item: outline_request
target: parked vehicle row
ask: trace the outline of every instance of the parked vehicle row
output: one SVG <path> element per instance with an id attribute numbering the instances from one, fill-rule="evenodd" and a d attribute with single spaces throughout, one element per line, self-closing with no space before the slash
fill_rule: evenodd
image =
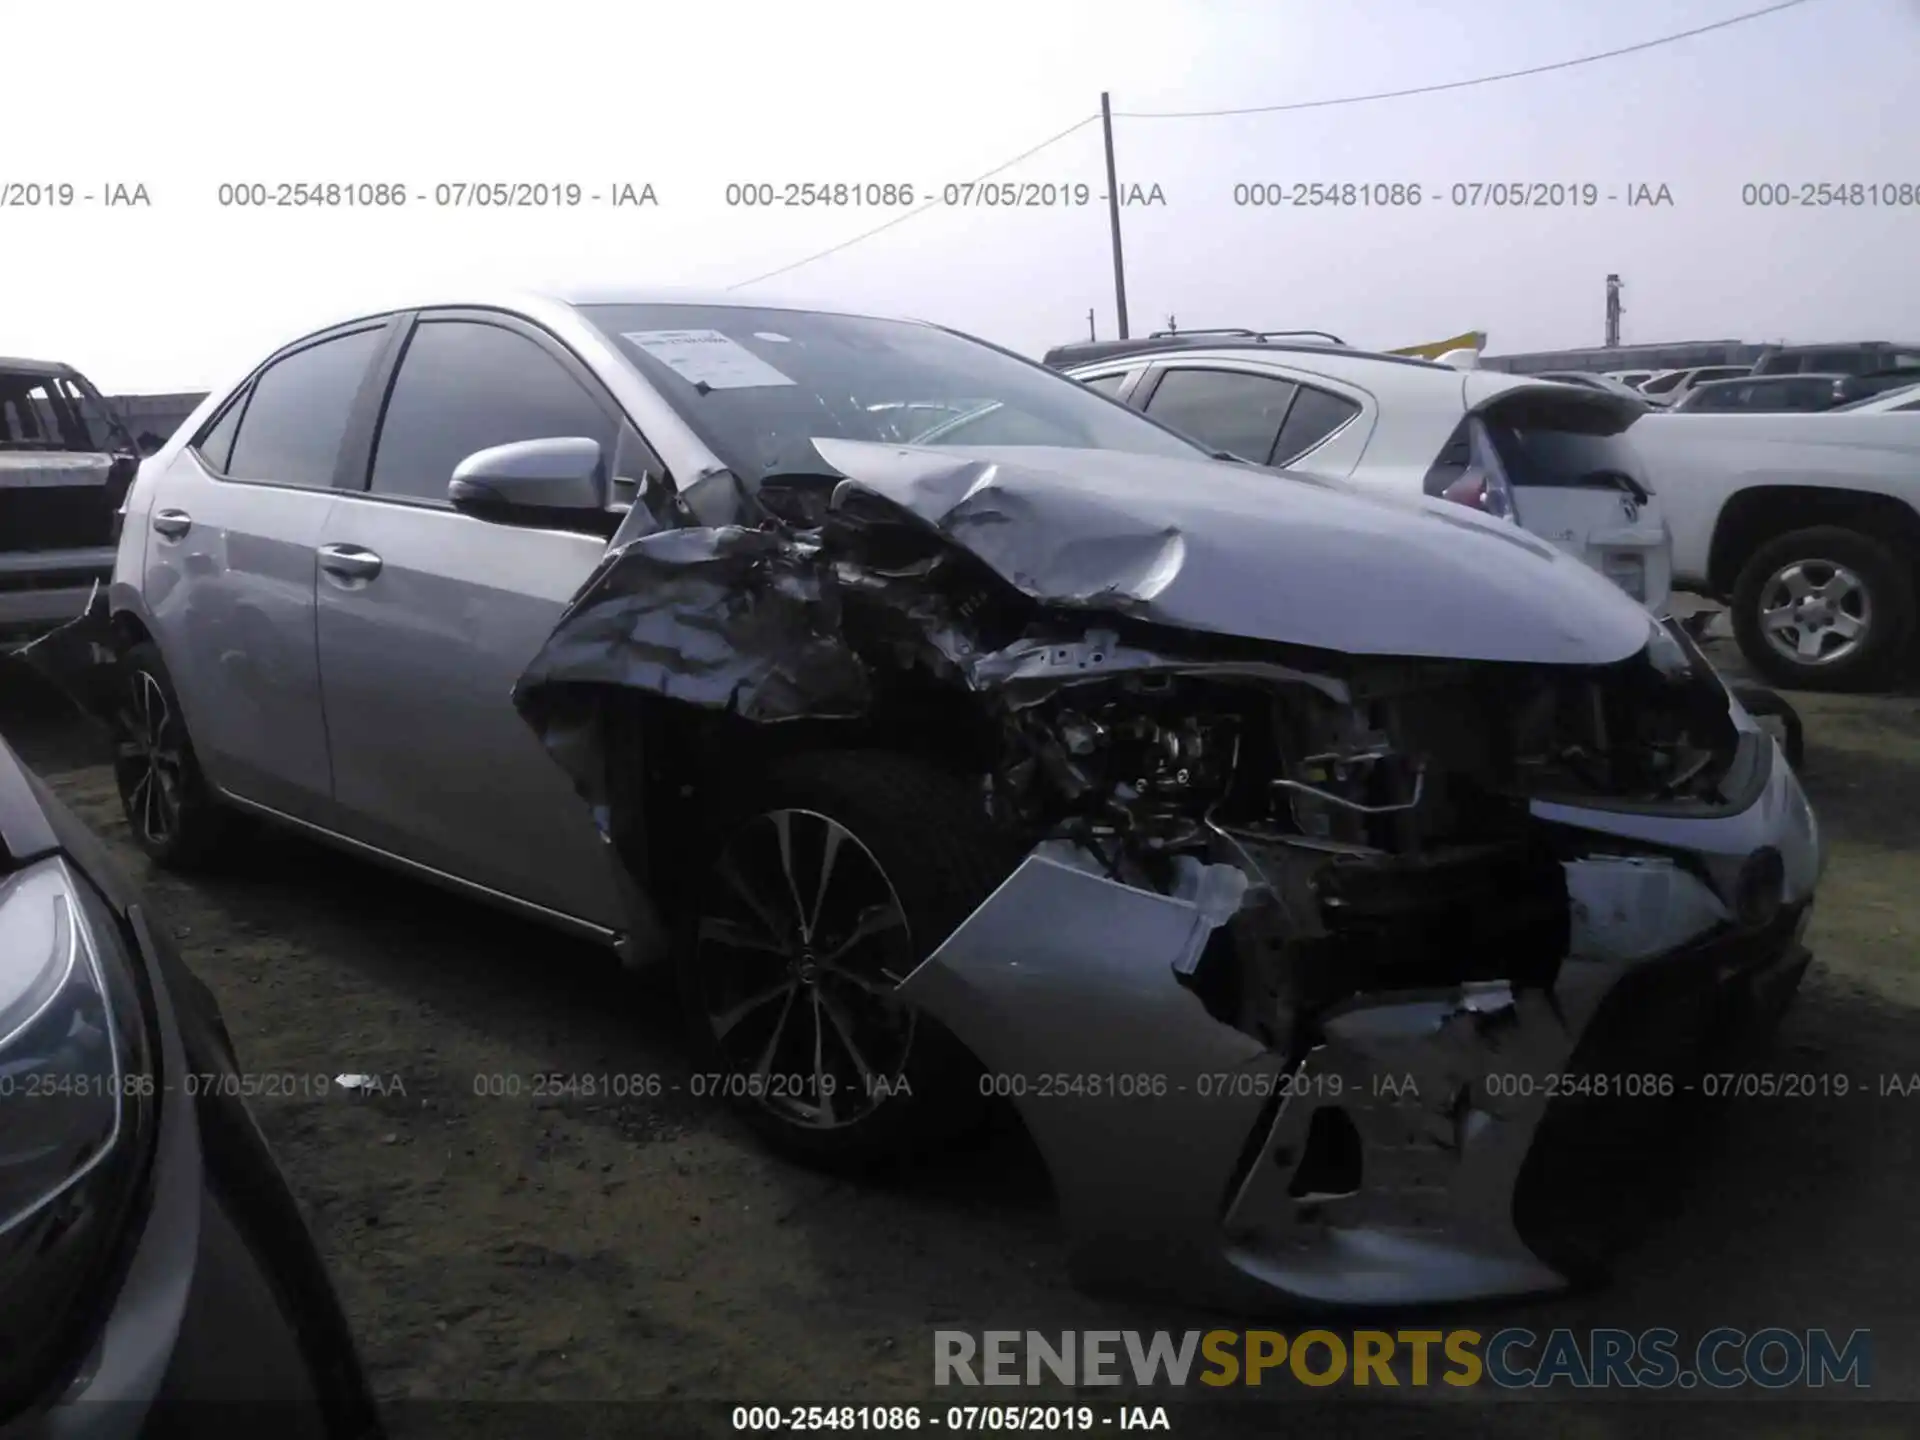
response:
<path id="1" fill-rule="evenodd" d="M 1543 378 L 1556 378 L 1591 388 L 1625 387 L 1639 393 L 1651 403 L 1685 413 L 1700 411 L 1812 411 L 1832 408 L 1920 380 L 1920 345 L 1866 341 L 1838 344 L 1766 347 L 1751 365 L 1713 365 L 1653 372 L 1641 370 L 1594 374 L 1566 371 L 1542 372 Z"/>
<path id="2" fill-rule="evenodd" d="M 1698 384 L 1670 408 L 1676 413 L 1721 412 L 1771 413 L 1784 412 L 1816 412 L 1837 409 L 1911 386 L 1920 378 L 1920 370 L 1899 368 L 1859 375 L 1844 373 L 1787 373 Z"/>
<path id="3" fill-rule="evenodd" d="M 1664 538 L 1624 434 L 1639 410 L 1602 391 L 1277 341 L 1112 356 L 1090 386 L 941 327 L 847 313 L 623 292 L 470 297 L 366 316 L 292 342 L 220 389 L 142 470 L 127 499 L 113 582 L 83 619 L 29 649 L 117 726 L 119 788 L 136 841 L 164 865 L 214 864 L 246 820 L 275 822 L 676 968 L 691 1043 L 769 1140 L 816 1163 L 865 1164 L 939 1142 L 977 1110 L 980 1072 L 1023 1079 L 1012 1094 L 1055 1179 L 1076 1273 L 1225 1302 L 1426 1302 L 1557 1289 L 1601 1263 L 1629 1151 L 1587 1145 L 1592 1107 L 1577 1097 L 1475 1109 L 1490 1072 L 1685 1074 L 1726 1061 L 1720 1043 L 1764 1033 L 1798 985 L 1821 844 L 1798 779 L 1683 631 L 1644 606 L 1666 587 Z M 1058 1075 L 1171 1077 L 1165 1086 L 1043 1087 Z M 1378 1078 L 1428 1075 L 1415 1106 Z M 1454 1142 L 1406 1149 L 1409 1120 Z M 1667 1107 L 1636 1099 L 1631 1123 L 1655 1124 Z"/>

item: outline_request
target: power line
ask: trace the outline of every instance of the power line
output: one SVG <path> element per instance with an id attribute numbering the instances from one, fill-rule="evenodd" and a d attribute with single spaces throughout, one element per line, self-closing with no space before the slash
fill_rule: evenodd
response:
<path id="1" fill-rule="evenodd" d="M 1598 53 L 1532 67 L 1456 81 L 1367 94 L 1263 106 L 1176 112 L 1114 112 L 1117 119 L 1169 119 L 1206 118 L 1273 113 L 1364 103 L 1438 93 L 1569 69 L 1637 53 L 1733 26 L 1803 5 L 1808 0 L 1784 0 L 1768 7 L 1681 32 Z"/>
<path id="2" fill-rule="evenodd" d="M 1543 65 L 1467 79 L 1404 89 L 1275 105 L 1181 112 L 1113 112 L 1117 119 L 1187 119 L 1274 113 L 1365 103 L 1444 92 L 1569 69 L 1645 51 L 1723 29 L 1803 5 L 1809 0 L 1784 0 L 1773 5 L 1713 23 L 1615 49 Z M 877 236 L 942 204 L 932 199 L 849 239 L 783 266 L 727 287 L 729 292 L 755 285 L 811 264 Z M 1094 113 L 976 177 L 970 184 L 979 184 L 1018 164 L 1102 118 Z"/>
<path id="3" fill-rule="evenodd" d="M 851 247 L 941 205 L 943 201 L 935 199 L 890 219 L 875 227 L 826 249 L 776 269 L 727 287 L 731 291 L 754 285 L 810 264 Z M 1097 113 L 1083 118 L 1072 125 L 974 178 L 969 184 L 977 185 L 1037 154 L 1100 119 Z"/>

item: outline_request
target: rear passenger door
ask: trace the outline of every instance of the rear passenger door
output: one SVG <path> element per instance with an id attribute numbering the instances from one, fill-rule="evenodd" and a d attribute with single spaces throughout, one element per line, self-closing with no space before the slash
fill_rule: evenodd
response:
<path id="1" fill-rule="evenodd" d="M 336 498 L 316 539 L 321 548 L 317 631 L 340 829 L 368 845 L 553 913 L 612 931 L 625 928 L 612 859 L 586 806 L 511 704 L 512 689 L 606 549 L 606 536 L 487 523 L 454 512 L 446 496 L 458 463 L 475 451 L 515 441 L 581 436 L 598 441 L 610 469 L 635 456 L 630 474 L 645 464 L 615 402 L 559 343 L 529 324 L 491 312 L 424 312 L 410 331 L 385 398 L 361 492 Z"/>
<path id="2" fill-rule="evenodd" d="M 173 681 L 202 767 L 215 786 L 300 819 L 322 820 L 332 789 L 315 642 L 315 552 L 336 496 L 351 432 L 368 418 L 379 361 L 392 333 L 388 320 L 378 320 L 308 338 L 275 356 L 228 400 L 157 480 L 148 512 L 143 585 L 153 632 Z"/>

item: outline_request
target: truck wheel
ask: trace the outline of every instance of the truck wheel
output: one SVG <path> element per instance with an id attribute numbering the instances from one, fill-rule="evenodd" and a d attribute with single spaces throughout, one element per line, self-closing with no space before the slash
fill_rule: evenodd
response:
<path id="1" fill-rule="evenodd" d="M 982 1113 L 978 1066 L 962 1045 L 933 1021 L 896 1001 L 895 987 L 988 897 L 1019 857 L 961 782 L 913 758 L 889 752 L 840 750 L 781 759 L 715 806 L 676 957 L 681 998 L 704 1086 L 730 1101 L 770 1145 L 795 1158 L 833 1168 L 861 1168 L 905 1157 L 952 1135 Z"/>
<path id="2" fill-rule="evenodd" d="M 1913 632 L 1916 603 L 1911 569 L 1883 543 L 1843 526 L 1818 526 L 1782 535 L 1760 547 L 1742 568 L 1735 583 L 1730 607 L 1736 639 L 1746 660 L 1769 681 L 1789 689 L 1838 691 L 1875 688 L 1889 679 Z"/>
<path id="3" fill-rule="evenodd" d="M 116 712 L 114 772 L 118 791 L 135 843 L 158 864 L 178 871 L 205 868 L 217 860 L 237 818 L 219 802 L 198 767 L 179 702 L 156 645 L 142 641 L 122 656 L 120 688 Z"/>

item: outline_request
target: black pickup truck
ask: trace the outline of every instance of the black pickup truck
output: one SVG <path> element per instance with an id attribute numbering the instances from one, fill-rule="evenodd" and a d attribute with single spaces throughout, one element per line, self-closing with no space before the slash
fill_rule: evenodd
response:
<path id="1" fill-rule="evenodd" d="M 80 614 L 95 582 L 110 579 L 115 555 L 118 511 L 143 454 L 107 400 L 71 365 L 0 357 L 0 649 L 10 648 Z"/>

